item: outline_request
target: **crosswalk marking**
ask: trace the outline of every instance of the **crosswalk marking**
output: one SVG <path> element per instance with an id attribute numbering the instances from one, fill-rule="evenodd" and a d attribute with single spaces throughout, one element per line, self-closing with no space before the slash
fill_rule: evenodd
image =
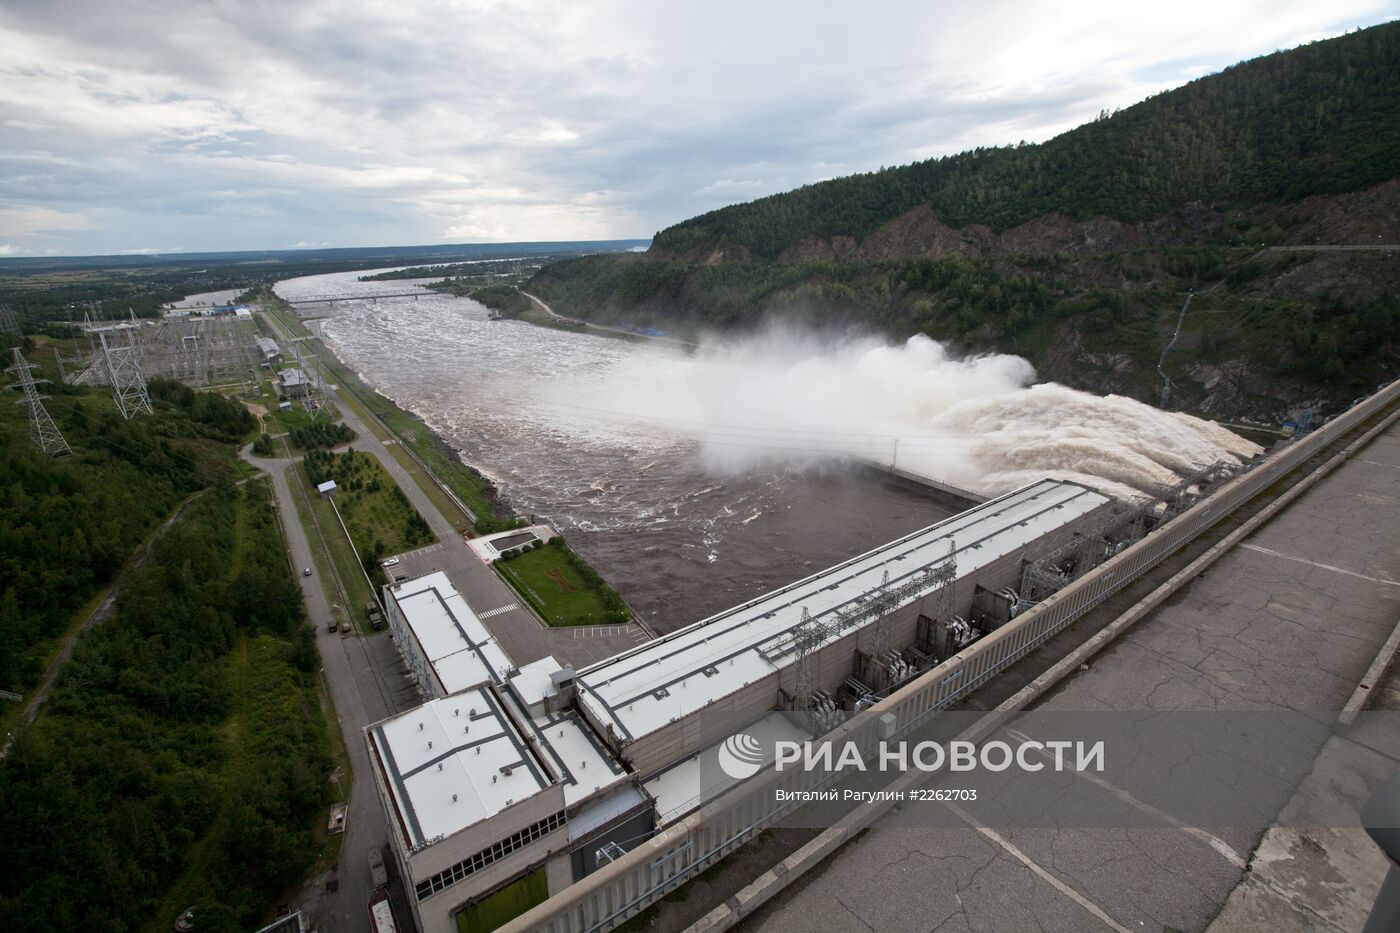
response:
<path id="1" fill-rule="evenodd" d="M 481 619 L 485 619 L 500 615 L 520 608 L 519 603 L 513 603 L 480 613 L 478 617 Z"/>

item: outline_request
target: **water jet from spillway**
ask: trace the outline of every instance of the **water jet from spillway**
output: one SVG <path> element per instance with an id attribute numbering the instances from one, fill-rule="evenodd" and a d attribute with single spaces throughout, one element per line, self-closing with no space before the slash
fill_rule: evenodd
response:
<path id="1" fill-rule="evenodd" d="M 637 383 L 594 388 L 560 403 L 604 417 L 614 416 L 695 437 L 707 469 L 723 474 L 787 464 L 811 464 L 854 457 L 888 464 L 993 496 L 1044 477 L 1081 481 L 1120 496 L 1133 496 L 1173 484 L 1180 476 L 1217 461 L 1240 462 L 1260 453 L 1260 447 L 1215 424 L 1185 414 L 1162 411 L 1124 396 L 1098 396 L 1052 383 L 1035 383 L 1035 371 L 1027 360 L 1007 354 L 956 358 L 939 342 L 918 335 L 899 345 L 873 337 L 837 340 L 776 327 L 749 339 L 705 341 L 691 359 L 672 361 L 684 371 L 639 393 Z"/>

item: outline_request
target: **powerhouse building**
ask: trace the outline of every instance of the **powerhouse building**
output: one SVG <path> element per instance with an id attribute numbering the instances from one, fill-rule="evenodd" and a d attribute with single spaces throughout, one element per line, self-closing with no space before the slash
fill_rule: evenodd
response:
<path id="1" fill-rule="evenodd" d="M 395 642 L 428 703 L 368 728 L 365 733 L 401 874 L 423 933 L 452 930 L 459 912 L 480 910 L 493 895 L 531 904 L 565 887 L 721 793 L 735 782 L 702 763 L 739 727 L 770 749 L 774 739 L 810 739 L 816 697 L 830 709 L 853 709 L 1013 617 L 1024 565 L 1101 525 L 1115 500 L 1084 485 L 1045 479 L 575 673 L 549 657 L 516 666 L 441 571 L 385 588 L 388 621 Z"/>

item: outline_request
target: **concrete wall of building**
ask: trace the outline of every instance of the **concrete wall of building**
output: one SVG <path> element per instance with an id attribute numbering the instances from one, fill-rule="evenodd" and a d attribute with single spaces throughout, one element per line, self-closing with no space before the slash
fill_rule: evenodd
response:
<path id="1" fill-rule="evenodd" d="M 492 846 L 515 833 L 565 809 L 562 785 L 555 784 L 501 811 L 494 816 L 467 827 L 437 843 L 409 856 L 410 873 L 416 883 Z M 537 860 L 543 853 L 536 847 L 551 837 L 547 836 L 524 847 L 523 851 L 533 851 Z"/>
<path id="2" fill-rule="evenodd" d="M 415 892 L 411 887 L 406 893 L 416 912 L 421 933 L 450 933 L 455 930 L 454 916 L 460 910 L 538 866 L 562 858 L 566 869 L 568 865 L 567 846 L 567 832 L 562 828 L 510 854 L 496 862 L 421 900 L 417 899 Z M 457 859 L 445 862 L 444 868 L 480 850 L 457 853 Z M 551 895 L 563 889 L 550 886 Z M 440 843 L 427 851 L 442 847 L 445 843 Z"/>
<path id="3" fill-rule="evenodd" d="M 557 894 L 574 882 L 570 852 L 562 851 L 551 855 L 545 864 L 547 886 L 550 895 Z"/>
<path id="4" fill-rule="evenodd" d="M 428 660 L 407 622 L 406 617 L 391 589 L 386 587 L 384 591 L 386 596 L 387 620 L 392 639 L 425 700 L 440 698 L 442 693 Z"/>

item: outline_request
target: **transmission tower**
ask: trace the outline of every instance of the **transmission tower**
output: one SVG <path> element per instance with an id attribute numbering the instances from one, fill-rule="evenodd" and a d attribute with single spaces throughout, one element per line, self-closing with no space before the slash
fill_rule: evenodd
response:
<path id="1" fill-rule="evenodd" d="M 31 436 L 36 446 L 47 456 L 56 457 L 71 453 L 71 449 L 42 402 L 45 397 L 38 393 L 36 384 L 47 380 L 34 380 L 32 373 L 33 366 L 24 359 L 19 348 L 13 348 L 13 365 L 6 370 L 14 374 L 19 381 L 10 387 L 23 391 L 24 399 L 17 403 L 27 405 L 31 429 Z"/>
<path id="2" fill-rule="evenodd" d="M 311 411 L 313 421 L 318 420 L 325 405 L 325 389 L 320 360 L 319 346 L 311 337 L 303 337 L 292 340 L 293 352 L 297 367 L 307 379 L 306 394 L 302 403 Z M 301 355 L 299 343 L 308 341 L 315 356 L 315 368 L 314 373 L 308 371 L 305 358 Z"/>
<path id="3" fill-rule="evenodd" d="M 123 418 L 128 420 L 138 413 L 154 414 L 142 369 L 139 350 L 133 338 L 129 338 L 127 347 L 113 347 L 108 342 L 106 333 L 99 333 L 104 363 L 111 381 L 114 399 Z"/>
<path id="4" fill-rule="evenodd" d="M 0 305 L 0 333 L 11 335 L 19 335 L 20 329 L 17 317 L 14 311 L 7 305 Z"/>
<path id="5" fill-rule="evenodd" d="M 881 606 L 882 610 L 875 620 L 871 646 L 871 656 L 877 664 L 882 663 L 889 648 L 889 638 L 888 613 L 892 606 Z M 877 598 L 884 597 L 889 589 L 889 569 L 885 568 L 880 586 L 877 592 Z"/>
<path id="6" fill-rule="evenodd" d="M 794 700 L 797 709 L 804 710 L 809 709 L 813 692 L 813 683 L 814 673 L 810 659 L 810 654 L 829 637 L 831 632 L 825 625 L 813 619 L 805 606 L 801 612 L 801 618 L 793 634 L 793 644 L 796 655 L 795 668 Z"/>

